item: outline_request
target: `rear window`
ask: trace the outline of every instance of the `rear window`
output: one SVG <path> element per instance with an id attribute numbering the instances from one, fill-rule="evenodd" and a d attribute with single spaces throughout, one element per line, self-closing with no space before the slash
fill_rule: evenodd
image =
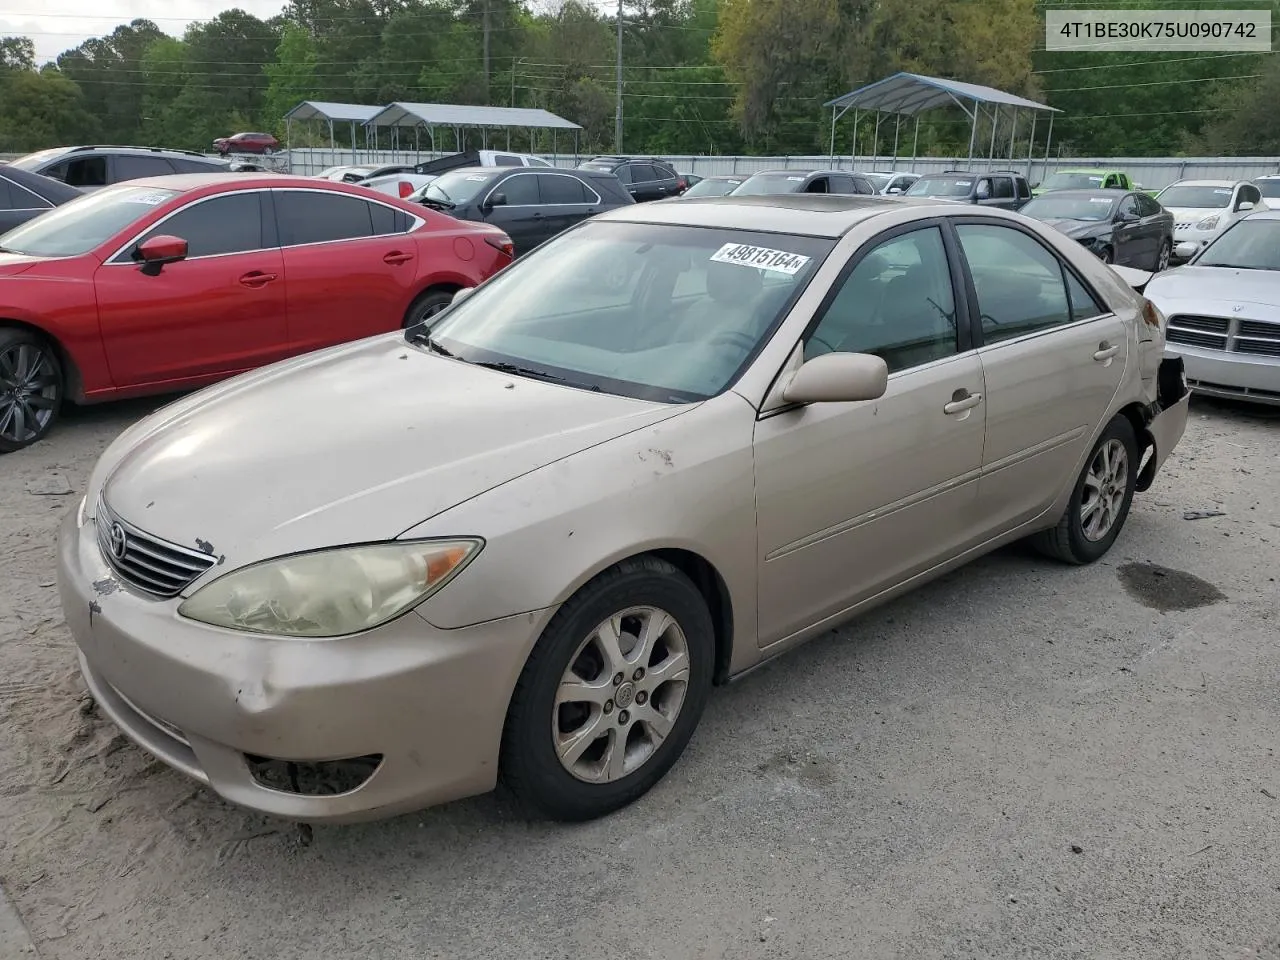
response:
<path id="1" fill-rule="evenodd" d="M 807 178 L 807 174 L 800 172 L 760 173 L 750 177 L 734 190 L 734 196 L 767 195 L 774 195 L 792 193 L 801 191 Z"/>
<path id="2" fill-rule="evenodd" d="M 935 198 L 953 198 L 958 199 L 968 197 L 973 189 L 975 178 L 968 176 L 960 177 L 924 177 L 917 181 L 905 192 L 907 196 Z"/>
<path id="3" fill-rule="evenodd" d="M 0 236 L 0 250 L 34 256 L 53 257 L 79 256 L 92 250 L 178 195 L 177 191 L 129 185 L 122 185 L 91 193 L 61 206 Z"/>

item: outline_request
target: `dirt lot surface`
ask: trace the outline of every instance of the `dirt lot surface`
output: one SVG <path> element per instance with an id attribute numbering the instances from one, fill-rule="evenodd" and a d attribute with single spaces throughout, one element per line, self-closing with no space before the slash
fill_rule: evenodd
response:
<path id="1" fill-rule="evenodd" d="M 685 758 L 652 794 L 610 819 L 575 827 L 520 822 L 499 795 L 377 824 L 304 830 L 235 809 L 127 744 L 85 698 L 54 590 L 54 531 L 105 444 L 153 403 L 80 411 L 38 447 L 0 459 L 0 881 L 43 957 L 58 960 L 301 958 L 537 960 L 541 958 L 804 958 L 1280 958 L 1280 415 L 1198 401 L 1184 441 L 1106 560 L 1085 570 L 1058 566 L 1016 549 L 1002 551 L 822 639 L 716 694 Z M 0 923 L 0 957 L 18 950 Z"/>

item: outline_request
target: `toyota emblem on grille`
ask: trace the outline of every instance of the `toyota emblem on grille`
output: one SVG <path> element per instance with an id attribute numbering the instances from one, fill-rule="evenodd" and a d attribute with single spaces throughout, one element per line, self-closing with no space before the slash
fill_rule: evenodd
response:
<path id="1" fill-rule="evenodd" d="M 118 521 L 112 524 L 109 533 L 109 544 L 111 553 L 116 560 L 123 560 L 127 549 L 127 535 L 125 529 Z"/>

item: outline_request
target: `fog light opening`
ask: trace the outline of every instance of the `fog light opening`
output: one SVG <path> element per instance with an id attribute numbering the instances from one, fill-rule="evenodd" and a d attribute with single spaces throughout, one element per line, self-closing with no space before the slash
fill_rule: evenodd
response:
<path id="1" fill-rule="evenodd" d="M 382 762 L 383 755 L 375 754 L 330 761 L 290 761 L 246 754 L 245 759 L 254 780 L 261 786 L 280 792 L 304 796 L 332 796 L 352 792 L 369 780 Z"/>

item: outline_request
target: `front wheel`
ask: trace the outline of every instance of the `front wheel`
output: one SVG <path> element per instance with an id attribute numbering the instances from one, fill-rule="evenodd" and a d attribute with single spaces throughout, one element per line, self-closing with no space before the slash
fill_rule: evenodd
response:
<path id="1" fill-rule="evenodd" d="M 1133 427 L 1125 417 L 1117 415 L 1107 426 L 1095 445 L 1075 486 L 1067 509 L 1057 525 L 1036 535 L 1031 542 L 1045 555 L 1073 564 L 1088 564 L 1100 559 L 1113 545 L 1127 518 L 1136 484 L 1139 453 Z"/>
<path id="2" fill-rule="evenodd" d="M 440 313 L 451 304 L 455 292 L 447 290 L 429 290 L 417 298 L 406 313 L 402 326 L 407 329 L 432 318 Z"/>
<path id="3" fill-rule="evenodd" d="M 41 336 L 22 329 L 0 329 L 0 453 L 14 452 L 40 440 L 51 430 L 58 417 L 64 393 L 64 382 L 61 365 L 54 349 Z"/>
<path id="4" fill-rule="evenodd" d="M 579 821 L 599 817 L 630 803 L 652 788 L 679 758 L 698 724 L 711 686 L 715 645 L 708 607 L 694 584 L 674 566 L 653 556 L 626 561 L 594 578 L 563 606 L 548 625 L 521 674 L 509 708 L 504 731 L 500 767 L 504 783 L 526 809 L 560 820 Z"/>
<path id="5" fill-rule="evenodd" d="M 1172 244 L 1168 239 L 1162 241 L 1158 253 L 1155 266 L 1155 272 L 1159 273 L 1167 269 L 1171 258 L 1172 248 Z"/>

